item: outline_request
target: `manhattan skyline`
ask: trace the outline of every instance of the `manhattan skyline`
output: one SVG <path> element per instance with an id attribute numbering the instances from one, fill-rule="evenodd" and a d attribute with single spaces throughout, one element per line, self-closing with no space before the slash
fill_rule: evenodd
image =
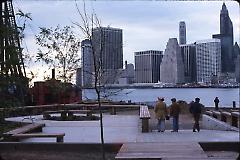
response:
<path id="1" fill-rule="evenodd" d="M 180 21 L 185 21 L 187 33 L 187 44 L 204 39 L 210 39 L 212 34 L 219 33 L 220 27 L 220 21 L 219 17 L 220 11 L 223 1 L 216 1 L 212 2 L 206 1 L 197 2 L 163 1 L 96 1 L 87 1 L 86 6 L 90 14 L 93 8 L 102 23 L 102 26 L 108 26 L 123 29 L 123 58 L 129 62 L 134 64 L 134 52 L 145 50 L 159 50 L 164 51 L 169 38 L 178 38 L 178 29 Z M 29 21 L 29 26 L 26 31 L 26 37 L 25 44 L 27 44 L 28 52 L 32 53 L 36 52 L 38 46 L 34 44 L 34 35 L 38 33 L 38 27 L 54 27 L 59 24 L 62 26 L 69 25 L 73 25 L 72 22 L 79 22 L 80 18 L 75 7 L 75 1 L 23 1 L 17 0 L 13 2 L 15 9 L 19 8 L 25 12 L 28 12 L 32 14 L 33 21 Z M 239 28 L 240 24 L 239 19 L 239 12 L 238 3 L 233 1 L 225 2 L 229 12 L 230 17 L 233 21 L 234 39 L 234 43 L 236 40 L 239 44 Z M 77 1 L 80 9 L 82 9 L 82 1 Z M 81 40 L 85 39 L 80 36 Z M 26 49 L 26 46 L 22 46 Z"/>

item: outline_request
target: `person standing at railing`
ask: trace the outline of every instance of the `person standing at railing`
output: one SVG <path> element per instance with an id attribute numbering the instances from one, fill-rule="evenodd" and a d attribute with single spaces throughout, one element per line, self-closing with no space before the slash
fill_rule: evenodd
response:
<path id="1" fill-rule="evenodd" d="M 166 103 L 164 102 L 164 98 L 159 98 L 158 96 L 158 101 L 154 109 L 156 118 L 158 119 L 158 132 L 164 132 L 165 130 L 165 120 L 167 115 L 168 115 Z"/>
<path id="2" fill-rule="evenodd" d="M 203 106 L 204 107 L 200 102 L 200 98 L 195 98 L 195 102 L 193 104 L 192 102 L 189 110 L 191 114 L 192 112 L 194 119 L 193 132 L 196 132 L 196 128 L 199 133 L 200 129 L 199 123 L 200 117 L 202 110 Z"/>
<path id="3" fill-rule="evenodd" d="M 214 100 L 215 106 L 215 110 L 218 110 L 219 105 L 218 107 L 218 105 L 220 101 L 219 100 L 217 96 Z"/>
<path id="4" fill-rule="evenodd" d="M 176 102 L 176 98 L 173 98 L 171 99 L 172 103 L 170 106 L 170 115 L 173 119 L 173 130 L 170 132 L 178 132 L 179 126 L 179 119 L 180 109 L 180 105 Z"/>

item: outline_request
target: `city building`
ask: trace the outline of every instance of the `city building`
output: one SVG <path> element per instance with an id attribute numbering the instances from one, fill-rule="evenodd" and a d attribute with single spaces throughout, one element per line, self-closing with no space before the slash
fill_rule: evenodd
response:
<path id="1" fill-rule="evenodd" d="M 88 39 L 86 39 L 81 42 L 82 64 L 82 81 L 81 83 L 83 87 L 91 87 L 93 83 L 93 74 L 94 70 L 93 57 L 92 49 L 90 40 Z"/>
<path id="2" fill-rule="evenodd" d="M 179 83 L 184 83 L 185 78 L 184 77 L 184 65 L 182 56 L 181 51 L 176 38 L 170 38 L 168 42 L 165 50 L 160 69 L 160 81 L 166 83 L 170 83 L 174 84 Z"/>
<path id="3" fill-rule="evenodd" d="M 196 68 L 197 78 L 197 82 L 203 82 L 210 83 L 212 78 L 219 75 L 221 71 L 221 41 L 218 39 L 210 39 L 208 40 L 204 40 L 198 41 L 195 43 L 196 47 Z"/>
<path id="4" fill-rule="evenodd" d="M 126 60 L 125 63 L 125 68 L 122 73 L 118 81 L 118 84 L 130 84 L 134 83 L 134 71 L 135 73 L 134 69 L 134 65 L 130 63 L 129 65 Z"/>
<path id="5" fill-rule="evenodd" d="M 179 26 L 179 44 L 181 45 L 182 44 L 186 44 L 186 26 L 184 21 L 180 21 Z"/>
<path id="6" fill-rule="evenodd" d="M 233 47 L 234 58 L 235 70 L 236 81 L 239 83 L 240 83 L 240 49 L 238 44 L 237 43 L 236 41 L 235 44 Z"/>
<path id="7" fill-rule="evenodd" d="M 182 57 L 183 57 L 184 68 L 184 72 L 185 82 L 188 83 L 196 82 L 196 48 L 195 44 L 183 44 L 185 45 L 180 45 Z"/>
<path id="8" fill-rule="evenodd" d="M 92 32 L 93 48 L 96 55 L 101 62 L 101 68 L 105 75 L 111 75 L 111 73 L 117 73 L 119 69 L 123 69 L 123 56 L 122 37 L 122 29 L 106 27 L 97 27 L 99 28 L 94 28 Z M 103 79 L 111 79 L 115 77 L 107 78 L 109 77 L 107 77 L 103 77 Z M 109 81 L 104 81 L 107 83 L 112 83 L 113 81 L 111 80 Z"/>
<path id="9" fill-rule="evenodd" d="M 76 71 L 76 86 L 78 87 L 82 87 L 82 80 L 83 76 L 82 75 L 82 68 L 78 68 Z"/>
<path id="10" fill-rule="evenodd" d="M 126 60 L 125 66 L 127 81 L 127 83 L 130 84 L 134 83 L 134 79 L 135 75 L 134 65 L 131 63 L 127 64 L 127 62 Z"/>
<path id="11" fill-rule="evenodd" d="M 157 83 L 159 80 L 160 82 L 160 65 L 162 61 L 162 57 L 163 57 L 162 51 L 150 50 L 146 51 L 135 52 L 135 82 L 138 83 Z"/>
<path id="12" fill-rule="evenodd" d="M 212 35 L 212 38 L 216 38 L 221 40 L 221 70 L 223 73 L 230 72 L 234 72 L 234 68 L 233 49 L 233 27 L 231 19 L 230 19 L 228 11 L 226 6 L 224 2 L 220 13 L 220 34 L 218 34 Z"/>

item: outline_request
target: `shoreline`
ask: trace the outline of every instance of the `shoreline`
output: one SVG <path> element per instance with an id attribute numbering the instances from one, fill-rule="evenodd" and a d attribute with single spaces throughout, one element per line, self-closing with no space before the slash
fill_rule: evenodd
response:
<path id="1" fill-rule="evenodd" d="M 179 88 L 182 89 L 180 88 L 186 89 L 201 88 L 205 88 L 203 89 L 210 88 L 220 89 L 227 88 L 240 88 L 239 86 L 166 86 L 162 87 L 150 86 L 106 86 L 101 88 L 112 89 L 140 89 L 138 88 L 143 89 L 172 89 L 170 88 L 175 89 Z M 82 87 L 82 89 L 94 89 L 94 87 Z"/>

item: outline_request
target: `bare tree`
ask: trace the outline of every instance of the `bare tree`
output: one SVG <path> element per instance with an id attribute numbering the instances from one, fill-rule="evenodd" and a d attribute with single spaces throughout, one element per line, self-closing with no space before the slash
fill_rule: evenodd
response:
<path id="1" fill-rule="evenodd" d="M 94 87 L 97 97 L 97 101 L 99 110 L 100 118 L 100 131 L 101 143 L 102 159 L 105 160 L 104 137 L 103 119 L 103 115 L 101 105 L 101 76 L 103 75 L 102 64 L 103 45 L 105 45 L 102 43 L 98 44 L 100 49 L 97 50 L 95 47 L 92 34 L 94 28 L 99 28 L 101 31 L 101 25 L 100 21 L 95 13 L 92 13 L 89 15 L 86 10 L 85 1 L 83 4 L 83 11 L 80 11 L 79 7 L 76 1 L 75 2 L 75 6 L 76 4 L 77 11 L 80 16 L 81 20 L 80 23 L 76 22 L 72 22 L 77 26 L 78 26 L 83 34 L 84 34 L 85 38 L 89 40 L 91 45 L 93 62 L 93 74 L 92 72 L 94 79 Z"/>

